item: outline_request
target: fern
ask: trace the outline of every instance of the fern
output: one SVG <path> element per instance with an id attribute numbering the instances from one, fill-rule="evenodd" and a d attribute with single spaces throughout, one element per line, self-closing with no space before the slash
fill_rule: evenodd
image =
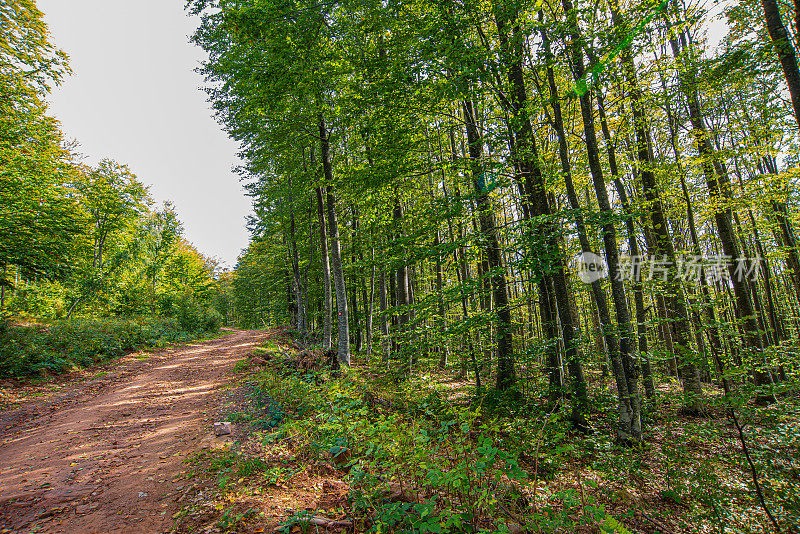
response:
<path id="1" fill-rule="evenodd" d="M 622 523 L 611 516 L 607 514 L 601 526 L 602 531 L 607 534 L 632 534 Z"/>

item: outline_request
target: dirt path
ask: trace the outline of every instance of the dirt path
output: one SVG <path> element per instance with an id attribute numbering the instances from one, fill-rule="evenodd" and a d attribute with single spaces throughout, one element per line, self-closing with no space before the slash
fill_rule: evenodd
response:
<path id="1" fill-rule="evenodd" d="M 261 331 L 233 331 L 223 337 L 207 342 L 165 349 L 142 359 L 142 355 L 131 355 L 107 367 L 109 374 L 95 379 L 68 384 L 49 399 L 30 400 L 11 410 L 0 412 L 0 532 L 127 533 L 153 533 L 169 531 L 185 484 L 179 475 L 186 467 L 183 462 L 187 455 L 197 451 L 212 432 L 212 417 L 219 386 L 230 382 L 232 367 L 259 341 L 271 337 L 274 333 Z"/>

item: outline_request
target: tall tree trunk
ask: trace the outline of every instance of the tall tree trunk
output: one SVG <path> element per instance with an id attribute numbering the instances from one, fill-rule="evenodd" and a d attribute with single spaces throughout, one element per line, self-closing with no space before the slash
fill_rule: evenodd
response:
<path id="1" fill-rule="evenodd" d="M 441 239 L 438 224 L 435 233 L 434 245 L 436 249 L 436 295 L 437 301 L 438 325 L 437 339 L 441 339 L 439 366 L 440 369 L 445 369 L 448 363 L 449 349 L 449 345 L 444 334 L 447 327 L 444 298 L 443 289 L 443 277 L 442 260 L 440 250 Z"/>
<path id="2" fill-rule="evenodd" d="M 630 205 L 624 185 L 620 179 L 615 150 L 604 108 L 602 94 L 599 90 L 597 94 L 599 115 L 601 122 L 601 128 L 605 139 L 613 182 L 625 214 L 625 223 L 628 236 L 628 245 L 631 262 L 639 262 L 643 260 L 639 247 L 635 230 L 633 209 Z M 632 286 L 635 305 L 639 354 L 645 391 L 648 398 L 653 398 L 655 391 L 648 350 L 646 317 L 640 271 L 634 268 L 632 272 L 633 276 Z"/>
<path id="3" fill-rule="evenodd" d="M 323 196 L 322 187 L 315 187 L 317 203 L 317 213 L 319 221 L 320 233 L 320 247 L 323 278 L 324 292 L 323 301 L 324 305 L 323 316 L 323 327 L 322 346 L 324 351 L 330 350 L 332 345 L 332 288 L 329 256 L 327 238 L 327 226 L 325 218 L 325 208 Z"/>
<path id="4" fill-rule="evenodd" d="M 393 218 L 396 232 L 395 237 L 398 244 L 398 250 L 401 254 L 396 271 L 396 276 L 397 290 L 396 297 L 397 305 L 400 309 L 398 317 L 398 325 L 399 335 L 404 343 L 408 343 L 407 334 L 408 324 L 410 321 L 410 307 L 411 303 L 410 286 L 408 271 L 408 266 L 406 262 L 405 253 L 402 247 L 403 209 L 402 202 L 399 191 L 396 190 L 394 195 Z M 414 367 L 414 350 L 408 350 L 409 361 L 407 362 L 409 371 Z"/>
<path id="5" fill-rule="evenodd" d="M 347 297 L 341 254 L 341 249 L 338 225 L 336 213 L 336 204 L 333 186 L 333 176 L 330 152 L 330 144 L 326 123 L 321 113 L 319 119 L 319 128 L 323 169 L 326 183 L 327 203 L 327 219 L 331 250 L 331 266 L 337 304 L 338 342 L 338 358 L 341 365 L 349 368 L 350 360 L 349 323 Z"/>
<path id="6" fill-rule="evenodd" d="M 678 170 L 683 197 L 686 204 L 687 221 L 690 233 L 693 254 L 698 258 L 703 257 L 699 242 L 692 203 L 686 183 L 686 177 L 681 162 L 681 156 L 677 139 L 677 128 L 670 101 L 667 100 L 666 105 L 667 123 L 670 135 L 670 143 Z M 700 284 L 703 301 L 702 305 L 708 320 L 706 326 L 706 333 L 710 341 L 712 350 L 719 354 L 724 348 L 719 331 L 715 309 L 711 301 L 711 293 L 705 271 L 700 269 Z M 659 72 L 662 89 L 666 92 L 667 87 L 663 75 Z"/>
<path id="7" fill-rule="evenodd" d="M 509 139 L 516 167 L 520 175 L 519 187 L 523 195 L 523 216 L 539 218 L 542 222 L 527 221 L 530 241 L 538 240 L 545 249 L 540 256 L 544 263 L 537 274 L 540 305 L 544 333 L 549 339 L 556 340 L 556 317 L 561 322 L 561 336 L 574 393 L 573 420 L 579 427 L 589 427 L 585 417 L 588 406 L 587 389 L 578 350 L 577 325 L 571 312 L 571 300 L 566 280 L 564 263 L 557 233 L 552 220 L 552 210 L 548 201 L 545 181 L 539 165 L 539 158 L 531 121 L 527 109 L 527 94 L 522 63 L 523 55 L 523 36 L 519 25 L 517 7 L 498 3 L 494 10 L 496 24 L 501 45 L 501 58 L 508 80 L 510 99 L 504 106 L 512 113 Z M 561 389 L 561 368 L 556 347 L 551 347 L 548 353 L 550 372 L 551 396 Z"/>
<path id="8" fill-rule="evenodd" d="M 296 305 L 296 330 L 304 337 L 306 333 L 306 326 L 305 311 L 303 299 L 303 284 L 299 264 L 299 259 L 297 247 L 296 226 L 292 189 L 292 181 L 289 177 L 288 186 L 288 206 L 290 218 L 289 246 L 293 280 L 293 287 L 295 295 Z"/>
<path id="9" fill-rule="evenodd" d="M 619 345 L 625 381 L 622 392 L 629 406 L 628 413 L 621 413 L 621 425 L 618 436 L 623 441 L 631 440 L 638 441 L 641 437 L 641 409 L 638 388 L 638 370 L 632 344 L 633 338 L 630 321 L 630 315 L 623 282 L 619 272 L 619 254 L 615 229 L 612 217 L 613 213 L 607 192 L 600 162 L 594 123 L 591 91 L 586 91 L 579 96 L 589 167 L 599 207 L 605 221 L 602 226 L 603 240 L 619 334 Z M 571 0 L 561 0 L 568 22 L 569 46 L 576 84 L 582 82 L 585 71 L 583 53 L 583 38 L 577 19 L 577 15 Z"/>
<path id="10" fill-rule="evenodd" d="M 488 274 L 491 284 L 497 318 L 496 324 L 497 332 L 497 364 L 496 387 L 502 391 L 514 385 L 516 381 L 514 362 L 512 324 L 509 304 L 505 271 L 502 262 L 502 252 L 500 247 L 494 210 L 489 193 L 482 185 L 482 149 L 483 145 L 477 124 L 474 107 L 471 101 L 464 101 L 462 105 L 468 142 L 472 180 L 475 191 L 482 237 L 485 241 L 484 245 L 490 271 Z"/>
<path id="11" fill-rule="evenodd" d="M 390 329 L 391 321 L 388 312 L 388 300 L 387 289 L 386 268 L 383 264 L 380 272 L 379 291 L 380 323 L 381 342 L 384 354 L 384 363 L 388 363 L 391 351 L 390 334 Z"/>
<path id="12" fill-rule="evenodd" d="M 309 285 L 308 281 L 309 271 L 315 260 L 314 245 L 315 234 L 314 233 L 314 217 L 315 211 L 314 206 L 315 202 L 312 197 L 308 217 L 308 223 L 309 235 L 308 233 L 309 257 L 303 275 L 303 309 L 305 310 L 306 332 L 306 343 L 308 340 L 308 333 L 314 329 L 313 321 L 308 302 L 308 289 Z"/>
<path id="13" fill-rule="evenodd" d="M 666 300 L 670 316 L 670 327 L 673 341 L 681 352 L 679 356 L 681 376 L 684 390 L 684 408 L 694 413 L 704 412 L 703 393 L 699 378 L 695 353 L 691 352 L 690 337 L 689 314 L 686 307 L 686 301 L 677 271 L 677 258 L 673 241 L 669 230 L 653 168 L 655 162 L 651 150 L 652 143 L 644 108 L 642 104 L 636 69 L 630 49 L 626 47 L 622 52 L 623 64 L 630 97 L 633 116 L 640 178 L 652 225 L 651 230 L 655 248 L 653 252 L 667 261 L 668 274 L 665 282 Z M 627 25 L 616 8 L 611 9 L 613 25 L 624 33 L 628 31 Z"/>
<path id="14" fill-rule="evenodd" d="M 726 176 L 718 175 L 714 164 L 716 156 L 709 139 L 695 86 L 696 77 L 695 72 L 696 68 L 683 59 L 677 37 L 672 28 L 669 19 L 665 17 L 670 33 L 669 40 L 673 55 L 677 63 L 677 72 L 682 91 L 686 99 L 693 134 L 701 160 L 701 165 L 714 209 L 714 219 L 724 254 L 731 259 L 728 269 L 743 330 L 743 341 L 746 348 L 756 357 L 762 348 L 755 313 L 748 289 L 748 282 L 736 270 L 738 264 L 747 261 L 740 253 L 732 223 L 731 207 L 719 207 L 730 200 L 729 184 Z M 768 373 L 754 368 L 754 375 L 758 385 L 767 385 L 771 381 Z"/>
<path id="15" fill-rule="evenodd" d="M 458 231 L 459 247 L 454 250 L 454 258 L 456 265 L 456 272 L 459 285 L 462 309 L 462 321 L 468 325 L 470 305 L 466 287 L 470 281 L 469 263 L 466 256 L 464 220 L 459 216 L 458 223 Z M 461 350 L 461 366 L 460 377 L 466 378 L 467 372 L 468 358 L 472 365 L 476 381 L 476 387 L 480 390 L 481 385 L 477 361 L 476 350 L 472 332 L 468 331 L 466 337 L 468 351 Z M 454 128 L 450 130 L 452 155 L 453 162 L 457 161 L 454 135 Z M 457 183 L 454 188 L 454 194 L 456 205 L 462 206 L 460 190 Z M 448 219 L 450 230 L 450 241 L 454 241 L 452 225 Z"/>
<path id="16" fill-rule="evenodd" d="M 357 273 L 354 273 L 352 279 L 351 295 L 352 299 L 352 322 L 356 329 L 355 342 L 357 352 L 363 351 L 363 334 L 361 318 L 361 314 L 358 305 L 358 300 L 359 286 L 363 285 L 358 282 L 363 281 L 363 277 Z M 351 261 L 355 264 L 359 259 L 363 265 L 363 253 L 361 253 L 357 238 L 360 234 L 360 227 L 358 217 L 358 213 L 355 207 L 351 207 L 353 216 L 352 223 L 352 229 L 351 252 L 352 256 Z M 362 293 L 362 303 L 366 304 L 366 298 Z M 358 244 L 359 251 L 356 250 Z"/>
<path id="17" fill-rule="evenodd" d="M 800 128 L 800 73 L 796 53 L 781 17 L 780 9 L 776 0 L 760 0 L 764 12 L 766 25 L 781 65 L 791 98 L 796 120 Z M 796 29 L 800 34 L 800 26 Z M 797 18 L 800 15 L 796 13 Z"/>
<path id="18" fill-rule="evenodd" d="M 375 293 L 376 277 L 375 249 L 371 246 L 370 253 L 371 269 L 369 293 L 368 307 L 366 321 L 367 354 L 371 356 L 373 351 L 373 341 L 374 343 L 373 326 Z"/>
<path id="19" fill-rule="evenodd" d="M 572 177 L 568 143 L 564 127 L 562 111 L 552 66 L 554 59 L 550 46 L 549 35 L 540 23 L 540 29 L 547 62 L 547 79 L 549 90 L 549 102 L 553 112 L 553 126 L 557 135 L 559 156 L 562 174 L 579 239 L 582 253 L 593 253 Z M 625 368 L 621 357 L 619 340 L 612 324 L 606 295 L 599 280 L 590 282 L 590 290 L 599 315 L 603 338 L 606 351 L 605 358 L 611 363 L 618 391 L 620 420 L 619 437 L 624 439 L 631 434 L 634 408 L 628 393 L 628 383 L 625 373 Z M 538 15 L 540 22 L 545 19 L 541 10 Z"/>
<path id="20" fill-rule="evenodd" d="M 771 203 L 772 209 L 778 221 L 779 225 L 781 241 L 787 252 L 787 263 L 791 272 L 791 277 L 798 302 L 800 303 L 800 257 L 798 254 L 798 245 L 794 229 L 789 218 L 787 206 L 784 202 L 772 200 Z M 773 173 L 773 174 L 777 174 L 777 170 Z"/>

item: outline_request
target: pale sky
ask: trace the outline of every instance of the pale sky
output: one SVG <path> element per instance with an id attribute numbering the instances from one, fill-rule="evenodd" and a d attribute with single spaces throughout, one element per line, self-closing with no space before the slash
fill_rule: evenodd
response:
<path id="1" fill-rule="evenodd" d="M 203 84 L 202 77 L 193 71 L 205 54 L 187 41 L 199 20 L 188 17 L 183 9 L 185 0 L 37 0 L 37 6 L 43 11 L 56 45 L 68 53 L 74 74 L 52 92 L 50 113 L 60 120 L 67 139 L 77 139 L 89 165 L 107 157 L 129 165 L 141 182 L 151 186 L 151 193 L 158 203 L 171 199 L 184 225 L 187 237 L 204 255 L 217 257 L 232 268 L 241 249 L 246 248 L 249 238 L 244 219 L 251 210 L 250 203 L 231 168 L 238 163 L 235 143 L 227 137 L 213 118 L 205 94 L 199 89 Z"/>

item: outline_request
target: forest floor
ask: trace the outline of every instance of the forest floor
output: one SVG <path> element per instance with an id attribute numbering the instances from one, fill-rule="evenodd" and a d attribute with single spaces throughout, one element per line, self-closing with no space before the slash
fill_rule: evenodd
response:
<path id="1" fill-rule="evenodd" d="M 489 396 L 476 396 L 471 383 L 456 378 L 453 371 L 421 371 L 402 379 L 389 368 L 357 361 L 346 375 L 329 369 L 321 351 L 306 351 L 283 329 L 233 332 L 214 340 L 134 354 L 89 371 L 77 372 L 38 384 L 0 384 L 0 533 L 215 533 L 406 532 L 429 533 L 479 531 L 503 533 L 550 532 L 672 534 L 700 532 L 773 533 L 749 487 L 750 474 L 716 387 L 709 385 L 710 417 L 693 418 L 680 415 L 680 390 L 676 381 L 662 377 L 658 398 L 648 409 L 645 443 L 639 448 L 618 448 L 613 442 L 614 408 L 613 386 L 599 375 L 591 377 L 593 433 L 586 435 L 573 431 L 566 415 L 531 394 L 529 403 L 490 406 Z M 770 406 L 745 405 L 751 451 L 769 504 L 788 533 L 800 522 L 800 399 L 790 393 Z M 213 422 L 232 421 L 234 434 L 215 438 Z"/>
<path id="2" fill-rule="evenodd" d="M 142 533 L 170 531 L 186 488 L 186 457 L 221 440 L 213 434 L 215 400 L 230 381 L 234 364 L 257 344 L 274 334 L 264 331 L 232 331 L 225 336 L 209 341 L 132 354 L 88 372 L 73 373 L 48 383 L 36 385 L 0 384 L 0 532 L 55 532 L 71 533 L 118 532 Z"/>

